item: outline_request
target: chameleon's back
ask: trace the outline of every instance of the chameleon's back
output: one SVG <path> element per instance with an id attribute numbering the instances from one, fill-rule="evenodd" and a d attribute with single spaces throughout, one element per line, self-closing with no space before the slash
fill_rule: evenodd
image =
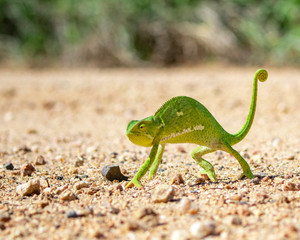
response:
<path id="1" fill-rule="evenodd" d="M 222 135 L 227 133 L 220 125 L 208 110 L 200 103 L 194 99 L 189 97 L 183 96 L 178 96 L 180 97 L 175 97 L 167 101 L 155 114 L 156 117 L 160 118 L 164 126 L 161 135 L 161 143 L 195 143 L 201 145 L 211 145 L 211 139 L 219 139 Z"/>

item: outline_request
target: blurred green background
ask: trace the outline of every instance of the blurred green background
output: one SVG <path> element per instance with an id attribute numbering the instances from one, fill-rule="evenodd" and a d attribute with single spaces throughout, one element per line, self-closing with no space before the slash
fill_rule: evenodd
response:
<path id="1" fill-rule="evenodd" d="M 68 66 L 90 65 L 95 66 L 131 66 L 150 65 L 159 66 L 216 61 L 229 62 L 235 64 L 255 64 L 259 63 L 293 65 L 300 64 L 300 0 L 294 0 L 230 0 L 224 1 L 192 0 L 51 0 L 0 0 L 0 63 L 25 63 L 34 66 L 47 66 L 51 65 Z"/>

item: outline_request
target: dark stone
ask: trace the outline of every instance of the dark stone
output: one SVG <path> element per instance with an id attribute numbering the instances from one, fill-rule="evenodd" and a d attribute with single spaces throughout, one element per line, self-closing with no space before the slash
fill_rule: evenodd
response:
<path id="1" fill-rule="evenodd" d="M 81 181 L 83 179 L 78 175 L 77 175 L 73 178 L 78 179 Z"/>
<path id="2" fill-rule="evenodd" d="M 220 171 L 224 169 L 224 166 L 220 165 L 222 166 L 219 166 L 218 170 Z"/>
<path id="3" fill-rule="evenodd" d="M 114 152 L 110 153 L 110 155 L 112 158 L 116 158 L 118 155 L 118 153 L 117 152 Z"/>
<path id="4" fill-rule="evenodd" d="M 31 152 L 31 149 L 25 145 L 23 145 L 19 147 L 17 151 L 23 153 L 23 154 Z"/>
<path id="5" fill-rule="evenodd" d="M 116 180 L 121 181 L 126 180 L 124 181 L 128 180 L 128 177 L 123 175 L 120 170 L 119 166 L 117 165 L 108 165 L 104 167 L 101 172 L 104 177 L 110 181 Z"/>
<path id="6" fill-rule="evenodd" d="M 256 177 L 249 182 L 255 184 L 253 185 L 258 185 L 260 183 L 260 179 L 257 177 Z"/>
<path id="7" fill-rule="evenodd" d="M 65 178 L 62 176 L 56 176 L 56 179 L 59 180 L 63 180 Z"/>
<path id="8" fill-rule="evenodd" d="M 66 216 L 68 218 L 78 218 L 79 216 L 76 211 L 72 210 L 68 212 L 67 211 Z"/>
<path id="9" fill-rule="evenodd" d="M 4 165 L 4 168 L 8 170 L 14 170 L 14 165 L 12 163 L 8 163 Z"/>

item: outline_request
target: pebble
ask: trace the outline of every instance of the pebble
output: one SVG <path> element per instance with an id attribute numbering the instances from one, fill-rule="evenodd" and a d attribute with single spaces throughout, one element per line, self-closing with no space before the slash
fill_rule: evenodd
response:
<path id="1" fill-rule="evenodd" d="M 186 198 L 182 198 L 179 203 L 178 206 L 178 208 L 182 214 L 187 214 L 187 213 L 191 215 L 194 215 L 198 213 L 199 211 L 199 210 L 198 206 L 193 203 L 190 199 Z"/>
<path id="2" fill-rule="evenodd" d="M 113 214 L 119 214 L 120 210 L 121 209 L 111 206 L 109 210 L 110 213 Z"/>
<path id="3" fill-rule="evenodd" d="M 62 201 L 72 201 L 78 199 L 78 198 L 71 190 L 67 189 L 61 193 L 60 198 Z"/>
<path id="4" fill-rule="evenodd" d="M 205 183 L 205 179 L 200 177 L 195 180 L 195 184 L 200 184 Z"/>
<path id="5" fill-rule="evenodd" d="M 279 204 L 287 203 L 291 202 L 290 201 L 287 196 L 284 195 L 279 193 L 280 194 L 275 195 L 274 197 L 276 205 L 279 206 Z"/>
<path id="6" fill-rule="evenodd" d="M 62 176 L 56 176 L 56 179 L 59 180 L 63 180 L 65 178 Z"/>
<path id="7" fill-rule="evenodd" d="M 250 198 L 250 202 L 252 203 L 256 203 L 256 204 L 260 203 L 261 204 L 265 202 L 265 200 L 269 198 L 269 195 L 263 191 L 259 192 L 253 192 L 249 194 Z"/>
<path id="8" fill-rule="evenodd" d="M 112 158 L 117 158 L 118 154 L 117 152 L 112 152 L 108 155 Z"/>
<path id="9" fill-rule="evenodd" d="M 68 184 L 64 184 L 66 185 L 61 186 L 56 189 L 55 190 L 55 194 L 59 194 L 58 195 L 60 194 L 68 188 Z"/>
<path id="10" fill-rule="evenodd" d="M 118 184 L 115 189 L 120 191 L 120 192 L 124 190 L 124 187 L 120 184 Z"/>
<path id="11" fill-rule="evenodd" d="M 5 122 L 9 122 L 13 120 L 14 118 L 13 114 L 11 113 L 13 112 L 6 112 L 4 115 L 4 120 Z"/>
<path id="12" fill-rule="evenodd" d="M 175 189 L 173 186 L 167 185 L 158 185 L 152 192 L 151 197 L 153 202 L 156 203 L 165 203 L 173 199 L 175 194 Z"/>
<path id="13" fill-rule="evenodd" d="M 295 160 L 295 155 L 291 155 L 287 157 L 287 160 Z"/>
<path id="14" fill-rule="evenodd" d="M 182 198 L 179 203 L 178 205 L 178 209 L 179 209 L 181 213 L 185 214 L 188 213 L 191 208 L 192 203 L 190 199 L 186 198 Z"/>
<path id="15" fill-rule="evenodd" d="M 31 175 L 35 170 L 36 172 L 36 170 L 31 163 L 27 163 L 23 165 L 22 164 L 21 171 L 21 175 L 22 177 L 27 176 L 31 176 Z"/>
<path id="16" fill-rule="evenodd" d="M 14 165 L 11 163 L 6 163 L 4 166 L 5 169 L 8 170 L 13 170 L 14 169 Z"/>
<path id="17" fill-rule="evenodd" d="M 182 146 L 178 146 L 177 149 L 178 152 L 182 153 L 186 153 L 186 151 Z"/>
<path id="18" fill-rule="evenodd" d="M 281 142 L 280 138 L 276 137 L 275 138 L 274 137 L 272 141 L 272 145 L 274 148 L 278 147 L 278 146 Z"/>
<path id="19" fill-rule="evenodd" d="M 220 171 L 224 169 L 224 165 L 223 167 L 222 165 L 218 167 L 219 172 Z"/>
<path id="20" fill-rule="evenodd" d="M 193 237 L 199 238 L 203 238 L 211 235 L 215 233 L 216 226 L 214 222 L 215 221 L 210 221 L 209 220 L 202 222 L 200 221 L 193 223 L 190 228 L 190 232 Z"/>
<path id="21" fill-rule="evenodd" d="M 155 216 L 159 215 L 151 208 L 147 207 L 145 208 L 139 209 L 134 213 L 136 214 L 134 214 L 137 219 L 141 219 L 145 217 L 146 216 Z"/>
<path id="22" fill-rule="evenodd" d="M 78 168 L 70 168 L 68 171 L 68 172 L 70 175 L 74 174 L 78 174 Z"/>
<path id="23" fill-rule="evenodd" d="M 0 158 L 4 158 L 8 153 L 4 151 L 1 151 L 0 154 Z"/>
<path id="24" fill-rule="evenodd" d="M 292 182 L 284 182 L 284 184 L 282 186 L 282 190 L 285 191 L 300 191 L 300 184 L 296 184 Z"/>
<path id="25" fill-rule="evenodd" d="M 119 166 L 117 165 L 106 165 L 102 170 L 101 172 L 104 177 L 110 181 L 116 180 L 121 181 L 125 180 L 126 182 L 128 179 L 128 177 L 123 175 L 120 170 Z"/>
<path id="26" fill-rule="evenodd" d="M 181 174 L 179 173 L 180 174 L 176 174 L 174 178 L 171 180 L 171 184 L 178 185 L 186 183 L 185 182 Z"/>
<path id="27" fill-rule="evenodd" d="M 260 182 L 260 178 L 256 177 L 249 182 L 255 184 L 253 185 L 258 185 Z"/>
<path id="28" fill-rule="evenodd" d="M 79 190 L 83 188 L 89 188 L 89 183 L 85 181 L 80 181 L 74 184 L 74 188 L 77 190 Z"/>
<path id="29" fill-rule="evenodd" d="M 37 205 L 42 208 L 44 208 L 49 205 L 49 201 L 45 200 L 41 200 L 37 202 Z"/>
<path id="30" fill-rule="evenodd" d="M 40 183 L 39 179 L 33 179 L 35 180 L 31 180 L 24 184 L 17 186 L 16 191 L 19 195 L 24 196 L 29 196 L 35 194 L 40 194 Z"/>
<path id="31" fill-rule="evenodd" d="M 89 153 L 89 154 L 97 152 L 97 147 L 95 146 L 91 146 L 86 149 L 87 153 Z"/>
<path id="32" fill-rule="evenodd" d="M 72 210 L 70 211 L 68 211 L 65 216 L 68 218 L 78 218 L 79 216 L 76 211 Z"/>
<path id="33" fill-rule="evenodd" d="M 206 181 L 210 180 L 207 174 L 201 174 L 201 178 L 202 178 Z"/>
<path id="34" fill-rule="evenodd" d="M 226 217 L 225 216 L 224 222 L 229 225 L 240 225 L 242 224 L 242 220 L 241 219 L 238 215 L 230 215 Z"/>
<path id="35" fill-rule="evenodd" d="M 84 162 L 85 161 L 81 158 L 77 158 L 74 163 L 74 166 L 77 167 L 83 166 Z"/>
<path id="36" fill-rule="evenodd" d="M 35 165 L 45 165 L 46 163 L 44 156 L 40 155 L 36 158 L 35 163 Z"/>
<path id="37" fill-rule="evenodd" d="M 136 220 L 142 228 L 146 229 L 150 229 L 159 224 L 159 219 L 158 215 L 153 209 L 149 207 L 147 207 L 137 210 L 133 216 L 134 216 Z"/>
<path id="38" fill-rule="evenodd" d="M 131 231 L 136 231 L 143 228 L 142 227 L 137 221 L 136 221 L 129 219 L 131 220 L 129 220 L 125 223 L 125 227 L 124 228 L 128 231 L 133 232 Z"/>
<path id="39" fill-rule="evenodd" d="M 5 212 L 0 212 L 0 222 L 3 222 L 1 223 L 6 222 L 10 221 L 11 217 L 10 217 L 9 213 Z"/>
<path id="40" fill-rule="evenodd" d="M 187 231 L 183 230 L 176 230 L 172 233 L 171 238 L 171 240 L 188 240 L 190 239 L 189 234 Z"/>
<path id="41" fill-rule="evenodd" d="M 29 147 L 25 145 L 21 145 L 20 147 L 16 149 L 16 152 L 23 154 L 25 154 L 33 151 L 30 150 L 32 149 L 30 148 Z"/>

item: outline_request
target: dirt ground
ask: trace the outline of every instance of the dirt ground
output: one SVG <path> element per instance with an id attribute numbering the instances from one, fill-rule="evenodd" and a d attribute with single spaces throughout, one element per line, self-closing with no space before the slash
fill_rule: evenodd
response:
<path id="1" fill-rule="evenodd" d="M 154 180 L 148 182 L 147 175 L 142 179 L 143 189 L 124 188 L 127 182 L 108 181 L 101 175 L 101 170 L 105 165 L 117 164 L 124 175 L 132 178 L 147 157 L 151 149 L 135 145 L 127 139 L 125 133 L 128 122 L 133 119 L 141 119 L 153 114 L 165 101 L 174 96 L 185 95 L 192 97 L 204 104 L 227 131 L 234 133 L 242 128 L 248 113 L 252 90 L 252 78 L 257 68 L 242 68 L 226 66 L 196 66 L 168 69 L 108 69 L 48 70 L 0 69 L 0 239 L 149 239 L 153 240 L 164 239 L 178 240 L 199 239 L 300 239 L 300 153 L 299 149 L 300 129 L 300 69 L 267 67 L 269 78 L 265 83 L 259 83 L 257 110 L 253 126 L 246 138 L 235 147 L 248 162 L 256 178 L 237 180 L 242 171 L 237 161 L 227 153 L 217 151 L 204 157 L 214 165 L 218 180 L 215 184 L 200 177 L 200 168 L 189 154 L 197 145 L 189 144 L 167 145 L 162 163 Z"/>

